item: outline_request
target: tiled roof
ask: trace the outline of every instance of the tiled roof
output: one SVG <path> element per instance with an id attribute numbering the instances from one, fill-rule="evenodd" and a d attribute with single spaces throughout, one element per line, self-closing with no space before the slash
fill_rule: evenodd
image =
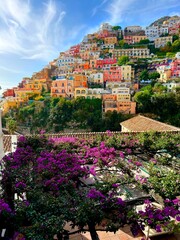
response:
<path id="1" fill-rule="evenodd" d="M 125 128 L 129 131 L 135 132 L 152 131 L 180 131 L 180 128 L 175 127 L 158 121 L 152 119 L 147 117 L 141 116 L 143 115 L 139 115 L 137 116 L 132 118 L 128 120 L 121 122 L 120 125 Z"/>

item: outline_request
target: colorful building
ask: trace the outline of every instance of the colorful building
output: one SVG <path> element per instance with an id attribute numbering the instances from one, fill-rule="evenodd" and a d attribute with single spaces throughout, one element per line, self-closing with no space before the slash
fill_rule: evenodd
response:
<path id="1" fill-rule="evenodd" d="M 118 61 L 114 58 L 106 58 L 104 59 L 97 59 L 96 62 L 96 68 L 102 69 L 103 68 L 110 68 L 112 64 L 114 64 Z"/>
<path id="2" fill-rule="evenodd" d="M 122 81 L 131 82 L 134 78 L 134 69 L 129 65 L 122 65 L 121 68 L 121 77 Z"/>
<path id="3" fill-rule="evenodd" d="M 120 82 L 122 78 L 121 71 L 121 67 L 115 67 L 117 66 L 113 67 L 113 66 L 109 69 L 111 70 L 104 70 L 103 72 L 104 78 L 104 82 Z"/>
<path id="4" fill-rule="evenodd" d="M 87 76 L 86 76 L 83 74 L 74 74 L 74 89 L 77 88 L 82 87 L 87 88 L 88 87 L 87 80 Z"/>
<path id="5" fill-rule="evenodd" d="M 104 40 L 104 44 L 116 44 L 117 42 L 117 37 L 105 37 Z"/>
<path id="6" fill-rule="evenodd" d="M 164 37 L 156 38 L 154 42 L 155 42 L 155 48 L 157 48 L 164 47 L 168 42 L 172 43 L 172 36 L 168 36 Z"/>
<path id="7" fill-rule="evenodd" d="M 171 77 L 178 77 L 179 79 L 180 75 L 180 59 L 175 59 L 174 61 L 170 63 L 171 73 Z"/>
<path id="8" fill-rule="evenodd" d="M 91 73 L 89 77 L 89 81 L 94 83 L 98 83 L 103 84 L 104 80 L 104 77 L 102 72 L 98 72 L 94 73 Z"/>
<path id="9" fill-rule="evenodd" d="M 56 97 L 73 98 L 74 96 L 73 79 L 69 79 L 63 78 L 61 79 L 56 79 L 56 80 L 52 82 L 51 93 L 51 97 Z"/>
<path id="10" fill-rule="evenodd" d="M 112 53 L 112 57 L 116 59 L 117 59 L 122 56 L 128 56 L 130 58 L 149 58 L 150 56 L 150 50 L 147 48 L 132 48 L 128 49 L 113 49 L 108 51 Z"/>

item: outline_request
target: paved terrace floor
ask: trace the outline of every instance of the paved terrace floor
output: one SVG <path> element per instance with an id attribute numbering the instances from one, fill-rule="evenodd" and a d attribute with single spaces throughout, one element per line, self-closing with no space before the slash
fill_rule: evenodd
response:
<path id="1" fill-rule="evenodd" d="M 111 232 L 106 232 L 108 233 L 101 231 L 98 232 L 99 238 L 101 240 L 140 240 L 144 238 L 145 240 L 145 237 L 143 233 L 141 231 L 137 237 L 133 237 L 133 236 L 129 228 L 130 227 L 126 227 L 122 229 L 124 230 L 120 230 L 115 233 L 115 234 Z M 149 240 L 180 240 L 180 234 L 165 234 L 167 235 L 163 235 L 149 238 Z M 79 234 L 73 235 L 70 237 L 70 240 L 91 240 L 90 234 L 91 233 L 87 232 L 83 234 Z"/>

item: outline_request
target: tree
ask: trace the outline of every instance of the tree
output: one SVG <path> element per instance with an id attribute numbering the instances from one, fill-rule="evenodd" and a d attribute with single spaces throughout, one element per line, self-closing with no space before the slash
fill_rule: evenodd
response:
<path id="1" fill-rule="evenodd" d="M 125 43 L 124 40 L 120 40 L 119 42 L 119 46 L 122 48 L 123 48 Z"/>
<path id="2" fill-rule="evenodd" d="M 6 126 L 8 130 L 9 134 L 14 134 L 15 130 L 16 132 L 17 126 L 17 122 L 12 118 L 10 117 L 6 119 Z"/>
<path id="3" fill-rule="evenodd" d="M 113 26 L 112 29 L 115 30 L 121 30 L 121 26 Z"/>
<path id="4" fill-rule="evenodd" d="M 148 39 L 142 39 L 144 40 L 140 40 L 139 44 L 146 44 L 150 43 L 150 40 Z"/>
<path id="5" fill-rule="evenodd" d="M 174 41 L 179 39 L 179 36 L 177 35 L 173 35 L 173 43 Z"/>
<path id="6" fill-rule="evenodd" d="M 175 40 L 172 44 L 172 48 L 174 52 L 176 52 L 180 51 L 180 40 Z"/>
<path id="7" fill-rule="evenodd" d="M 129 63 L 129 57 L 127 56 L 122 56 L 118 58 L 118 65 L 120 66 L 125 65 L 128 61 Z"/>
<path id="8" fill-rule="evenodd" d="M 143 70 L 140 74 L 139 78 L 141 79 L 139 80 L 148 80 L 149 78 L 148 70 Z"/>
<path id="9" fill-rule="evenodd" d="M 143 91 L 138 92 L 134 95 L 134 99 L 138 104 L 138 112 L 144 112 L 142 113 L 150 112 L 151 108 L 151 98 L 152 94 L 147 90 L 145 90 Z"/>
<path id="10" fill-rule="evenodd" d="M 53 81 L 56 80 L 56 76 L 52 76 L 52 78 L 51 78 Z"/>
<path id="11" fill-rule="evenodd" d="M 153 72 L 149 74 L 149 79 L 155 80 L 160 77 L 160 74 L 157 72 Z"/>

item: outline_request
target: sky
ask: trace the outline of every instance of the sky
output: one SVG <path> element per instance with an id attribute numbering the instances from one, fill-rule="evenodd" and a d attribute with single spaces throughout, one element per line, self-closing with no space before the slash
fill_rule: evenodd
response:
<path id="1" fill-rule="evenodd" d="M 51 61 L 59 56 L 59 52 L 67 50 L 71 46 L 80 43 L 85 35 L 97 31 L 101 23 L 107 22 L 113 25 L 119 25 L 123 28 L 129 25 L 139 25 L 143 27 L 147 26 L 162 16 L 167 16 L 180 15 L 180 1 L 176 0 L 89 0 L 4 0 L 0 0 L 0 84 L 1 88 L 0 93 L 8 88 L 16 87 L 23 77 L 31 77 L 33 73 L 39 71 Z"/>

